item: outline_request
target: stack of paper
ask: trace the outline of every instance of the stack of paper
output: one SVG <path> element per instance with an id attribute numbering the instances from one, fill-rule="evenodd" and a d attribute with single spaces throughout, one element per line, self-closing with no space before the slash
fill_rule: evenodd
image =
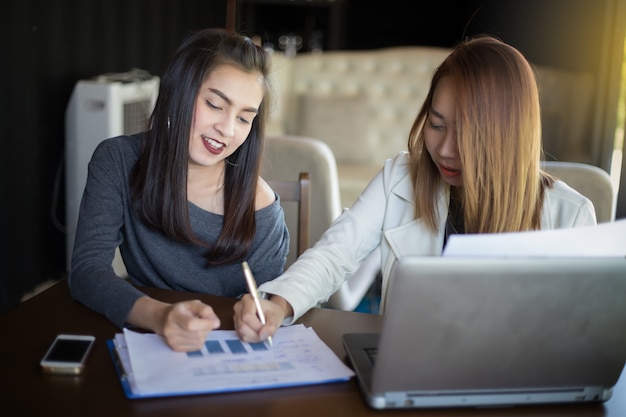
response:
<path id="1" fill-rule="evenodd" d="M 593 226 L 587 226 L 572 228 L 524 232 L 483 234 L 457 234 L 451 235 L 443 255 L 448 256 L 471 256 L 508 257 L 618 257 L 622 258 L 626 257 L 626 218 L 612 222 L 603 223 Z"/>
<path id="2" fill-rule="evenodd" d="M 240 341 L 234 331 L 217 330 L 210 333 L 203 348 L 199 351 L 183 353 L 172 351 L 159 335 L 138 333 L 126 329 L 109 342 L 109 347 L 114 357 L 126 396 L 132 398 L 226 392 L 324 383 L 347 380 L 354 374 L 315 333 L 313 329 L 298 325 L 279 328 L 273 338 L 273 347 L 266 343 L 245 343 Z"/>

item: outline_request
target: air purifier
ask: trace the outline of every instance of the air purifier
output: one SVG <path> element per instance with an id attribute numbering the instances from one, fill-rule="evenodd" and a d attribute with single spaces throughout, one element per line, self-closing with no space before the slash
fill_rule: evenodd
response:
<path id="1" fill-rule="evenodd" d="M 66 254 L 67 270 L 69 270 L 81 198 L 86 184 L 88 163 L 97 145 L 105 139 L 116 136 L 134 134 L 146 129 L 148 121 L 155 104 L 159 87 L 159 77 L 153 76 L 142 70 L 133 70 L 126 73 L 105 74 L 88 79 L 78 81 L 74 88 L 66 110 L 65 121 L 66 125 L 65 148 L 65 196 Z"/>

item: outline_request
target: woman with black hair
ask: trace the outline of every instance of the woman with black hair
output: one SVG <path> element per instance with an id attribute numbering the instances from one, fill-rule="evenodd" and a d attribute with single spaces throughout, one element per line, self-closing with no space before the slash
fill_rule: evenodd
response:
<path id="1" fill-rule="evenodd" d="M 161 80 L 159 95 L 146 132 L 132 136 L 122 136 L 105 140 L 96 149 L 90 162 L 88 178 L 81 205 L 69 280 L 72 296 L 120 326 L 131 325 L 161 334 L 172 349 L 182 352 L 199 349 L 210 331 L 220 324 L 211 307 L 197 300 L 171 304 L 152 299 L 136 287 L 147 286 L 226 296 L 239 296 L 247 290 L 240 263 L 245 259 L 254 270 L 258 283 L 266 282 L 282 274 L 288 249 L 289 237 L 277 195 L 260 176 L 265 120 L 268 109 L 268 76 L 270 65 L 268 54 L 248 38 L 219 29 L 208 29 L 192 34 L 182 43 Z M 129 276 L 129 281 L 117 277 L 110 264 L 118 246 Z"/>

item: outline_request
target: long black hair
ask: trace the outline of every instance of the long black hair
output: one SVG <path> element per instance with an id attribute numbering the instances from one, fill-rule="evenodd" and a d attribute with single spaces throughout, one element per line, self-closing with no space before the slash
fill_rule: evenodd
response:
<path id="1" fill-rule="evenodd" d="M 134 208 L 145 223 L 176 241 L 208 247 L 205 256 L 209 266 L 229 263 L 243 258 L 250 249 L 256 229 L 255 214 L 255 199 L 264 143 L 265 122 L 269 98 L 268 76 L 270 63 L 267 53 L 248 38 L 222 29 L 206 29 L 194 33 L 187 37 L 178 48 L 172 61 L 161 78 L 159 94 L 144 137 L 141 154 L 131 174 L 130 184 Z M 216 67 L 223 64 L 232 65 L 249 73 L 258 72 L 264 77 L 266 84 L 264 97 L 246 140 L 229 158 L 225 166 L 223 227 L 217 240 L 213 245 L 200 241 L 192 230 L 188 217 L 187 183 L 190 136 L 196 99 L 201 85 Z"/>

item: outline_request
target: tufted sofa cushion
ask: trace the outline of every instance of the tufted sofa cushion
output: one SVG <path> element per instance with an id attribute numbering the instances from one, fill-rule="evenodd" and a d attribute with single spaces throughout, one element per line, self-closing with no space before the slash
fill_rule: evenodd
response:
<path id="1" fill-rule="evenodd" d="M 376 157 L 376 145 L 370 142 L 370 138 L 368 134 L 368 121 L 369 113 L 367 97 L 361 94 L 347 95 L 322 95 L 306 94 L 298 97 L 296 123 L 294 130 L 297 135 L 324 139 L 333 152 L 337 161 L 341 164 L 370 164 Z M 347 119 L 351 123 L 346 123 Z"/>
<path id="2" fill-rule="evenodd" d="M 363 133 L 357 142 L 372 148 L 369 154 L 369 163 L 381 166 L 386 159 L 405 149 L 410 128 L 420 105 L 427 94 L 431 78 L 436 68 L 449 53 L 449 49 L 428 47 L 399 47 L 378 50 L 374 53 L 370 51 L 333 51 L 322 54 L 303 54 L 296 57 L 293 69 L 294 75 L 291 95 L 302 98 L 326 96 L 326 101 L 348 97 L 359 97 L 366 113 L 361 115 L 358 128 L 355 123 L 350 123 L 356 134 Z M 286 129 L 296 132 L 299 126 L 292 124 L 302 119 L 302 108 L 293 105 L 286 114 Z M 346 123 L 345 114 L 339 112 L 332 114 L 338 123 Z M 351 162 L 347 158 L 337 157 L 338 163 Z M 332 122 L 330 117 L 327 122 Z"/>

